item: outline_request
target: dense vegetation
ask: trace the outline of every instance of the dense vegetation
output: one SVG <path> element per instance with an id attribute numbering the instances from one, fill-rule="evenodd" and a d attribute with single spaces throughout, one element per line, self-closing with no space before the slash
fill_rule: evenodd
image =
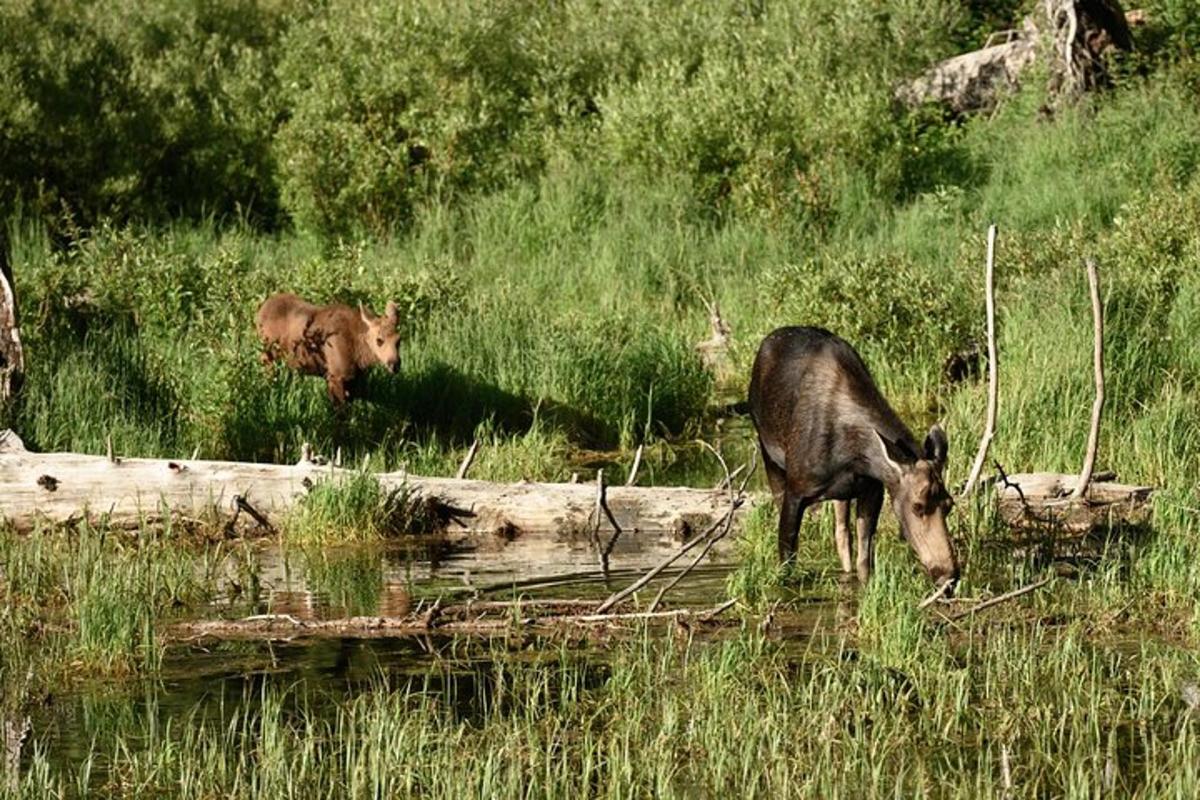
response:
<path id="1" fill-rule="evenodd" d="M 981 344 L 983 230 L 997 222 L 1002 414 L 994 454 L 1009 470 L 1078 468 L 1091 400 L 1091 325 L 1082 258 L 1100 262 L 1106 307 L 1109 385 L 1100 466 L 1158 487 L 1153 525 L 1046 592 L 1030 619 L 949 634 L 912 610 L 925 585 L 902 545 L 885 543 L 882 578 L 861 595 L 857 622 L 815 660 L 747 630 L 711 649 L 683 652 L 649 641 L 600 660 L 606 680 L 593 687 L 594 664 L 565 656 L 550 700 L 540 672 L 498 660 L 515 700 L 463 722 L 410 687 L 375 686 L 320 719 L 283 687 L 271 686 L 261 707 L 214 728 L 197 717 L 170 731 L 126 719 L 90 753 L 116 767 L 103 786 L 112 794 L 284 795 L 351 787 L 362 796 L 408 791 L 491 794 L 531 785 L 554 797 L 611 785 L 614 796 L 758 791 L 761 795 L 982 794 L 995 789 L 998 747 L 1012 748 L 1017 787 L 1032 795 L 1090 796 L 1111 785 L 1129 794 L 1191 794 L 1198 732 L 1179 687 L 1194 682 L 1200 566 L 1195 558 L 1196 456 L 1200 446 L 1200 19 L 1193 0 L 1148 0 L 1135 52 L 1112 65 L 1112 87 L 1046 113 L 1043 82 L 1033 78 L 992 112 L 963 120 L 894 108 L 891 84 L 1012 24 L 1033 2 L 650 0 L 623 2 L 503 0 L 0 2 L 0 214 L 18 289 L 29 372 L 23 397 L 0 414 L 34 449 L 151 454 L 294 461 L 304 440 L 377 465 L 449 473 L 473 437 L 484 441 L 475 476 L 565 478 L 594 447 L 623 462 L 637 442 L 652 443 L 650 470 L 666 465 L 681 440 L 726 437 L 726 453 L 748 446 L 713 423 L 723 405 L 741 398 L 758 339 L 780 323 L 822 324 L 854 342 L 914 429 L 941 419 L 951 438 L 950 482 L 964 477 L 986 400 L 980 381 L 946 382 L 943 360 Z M 0 532 L 0 716 L 54 693 L 75 675 L 156 674 L 162 654 L 155 627 L 172 614 L 202 611 L 230 550 L 199 547 L 168 529 L 130 538 L 87 527 L 29 537 Z M 370 376 L 371 400 L 332 414 L 321 382 L 262 370 L 251 322 L 258 301 L 280 289 L 327 301 L 401 304 L 404 333 L 399 374 Z M 798 575 L 780 573 L 770 555 L 769 509 L 755 513 L 730 591 L 762 610 L 783 582 L 819 577 L 831 592 L 832 550 L 814 518 Z M 997 556 L 999 527 L 982 501 L 954 513 L 968 595 L 1008 588 L 1042 569 L 1039 553 Z M 361 484 L 317 498 L 293 520 L 301 542 L 390 533 L 396 520 Z M 730 370 L 713 375 L 695 354 L 714 299 L 733 328 Z M 19 789 L 30 796 L 87 783 L 91 760 L 64 774 L 29 756 Z M 1125 649 L 1102 637 L 1152 629 L 1166 639 Z M 348 570 L 375 586 L 379 567 Z"/>

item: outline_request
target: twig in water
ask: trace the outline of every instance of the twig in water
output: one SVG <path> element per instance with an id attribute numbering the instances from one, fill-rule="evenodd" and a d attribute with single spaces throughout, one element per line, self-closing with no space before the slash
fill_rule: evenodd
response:
<path id="1" fill-rule="evenodd" d="M 625 482 L 625 486 L 632 486 L 635 482 L 642 458 L 644 445 L 639 444 L 636 450 L 633 462 Z"/>
<path id="2" fill-rule="evenodd" d="M 629 586 L 611 595 L 598 607 L 597 612 L 602 613 L 640 589 L 651 581 L 664 570 L 692 549 L 707 540 L 724 522 L 724 518 L 717 520 L 704 531 L 682 545 L 678 551 L 662 561 Z"/>
<path id="3" fill-rule="evenodd" d="M 951 621 L 963 618 L 1024 595 L 1051 583 L 1055 577 L 1051 575 L 1041 580 L 982 602 L 977 605 L 956 614 L 948 618 Z"/>
<path id="4" fill-rule="evenodd" d="M 673 588 L 700 563 L 716 543 L 725 537 L 731 529 L 736 510 L 743 504 L 744 498 L 738 497 L 723 517 L 723 527 L 719 534 L 710 537 L 705 546 L 692 562 L 659 591 L 650 607 L 652 611 L 658 608 L 667 592 Z"/>
<path id="5" fill-rule="evenodd" d="M 998 371 L 995 326 L 994 257 L 995 251 L 996 227 L 993 223 L 989 228 L 987 234 L 987 252 L 985 274 L 985 295 L 987 324 L 988 376 L 989 380 L 987 414 L 984 432 L 967 482 L 962 491 L 961 497 L 969 496 L 974 490 L 982 470 L 987 453 L 995 434 L 998 399 Z"/>
<path id="6" fill-rule="evenodd" d="M 1091 480 L 1097 454 L 1099 430 L 1105 395 L 1103 356 L 1103 307 L 1101 299 L 1097 266 L 1094 260 L 1088 259 L 1086 263 L 1094 322 L 1094 347 L 1093 360 L 1096 397 L 1094 401 L 1084 463 L 1075 488 L 1071 495 L 1071 499 L 1079 499 L 1083 497 Z"/>
<path id="7" fill-rule="evenodd" d="M 422 626 L 426 629 L 431 628 L 441 611 L 441 597 L 438 597 L 430 607 L 426 611 L 421 620 Z"/>
<path id="8" fill-rule="evenodd" d="M 667 593 L 672 589 L 702 561 L 716 543 L 726 537 L 731 530 L 735 512 L 744 502 L 745 498 L 744 491 L 756 465 L 756 452 L 752 451 L 749 471 L 736 491 L 732 487 L 732 476 L 726 468 L 726 482 L 729 487 L 730 507 L 723 520 L 724 525 L 720 533 L 710 538 L 706 545 L 692 562 L 672 580 L 661 589 L 650 606 L 651 611 L 656 610 Z M 725 467 L 725 462 L 721 460 L 722 466 Z"/>
<path id="9" fill-rule="evenodd" d="M 465 479 L 478 451 L 480 444 L 479 440 L 475 438 L 463 459 L 456 474 L 456 479 Z"/>
<path id="10" fill-rule="evenodd" d="M 720 614 L 731 607 L 736 603 L 736 599 L 730 599 L 715 607 L 706 610 L 698 611 L 691 609 L 680 609 L 668 611 L 656 611 L 617 613 L 613 614 L 603 613 L 598 610 L 593 614 L 563 616 L 549 619 L 555 622 L 602 622 L 622 620 L 668 618 L 672 617 L 693 616 L 702 619 L 710 619 Z"/>

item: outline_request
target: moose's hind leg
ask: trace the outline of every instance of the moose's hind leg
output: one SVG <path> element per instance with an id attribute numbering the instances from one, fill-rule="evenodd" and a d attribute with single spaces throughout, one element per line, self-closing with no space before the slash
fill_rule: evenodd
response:
<path id="1" fill-rule="evenodd" d="M 801 495 L 785 491 L 780 506 L 780 514 L 778 530 L 778 546 L 780 563 L 785 563 L 791 560 L 794 556 L 796 549 L 799 530 L 808 502 Z"/>
<path id="2" fill-rule="evenodd" d="M 772 494 L 772 498 L 777 507 L 781 507 L 784 496 L 786 481 L 786 471 L 771 459 L 766 447 L 762 445 L 760 440 L 760 449 L 764 467 Z"/>

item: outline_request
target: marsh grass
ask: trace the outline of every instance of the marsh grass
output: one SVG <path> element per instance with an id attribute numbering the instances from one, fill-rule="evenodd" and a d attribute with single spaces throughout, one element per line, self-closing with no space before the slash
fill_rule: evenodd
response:
<path id="1" fill-rule="evenodd" d="M 470 681 L 445 681 L 459 665 L 433 666 L 425 679 L 386 674 L 347 696 L 306 683 L 266 680 L 214 717 L 197 711 L 162 720 L 152 698 L 135 715 L 118 714 L 94 745 L 87 761 L 60 772 L 35 755 L 22 778 L 24 792 L 62 792 L 90 769 L 94 790 L 115 797 L 179 791 L 186 795 L 303 797 L 454 796 L 688 796 L 732 793 L 746 797 L 1002 796 L 1001 748 L 1008 750 L 1015 791 L 1021 796 L 1158 796 L 1190 793 L 1196 782 L 1197 722 L 1178 689 L 1197 675 L 1194 654 L 1150 641 L 1117 646 L 1094 643 L 1077 627 L 1034 627 L 972 634 L 928 648 L 921 658 L 899 658 L 867 641 L 804 651 L 748 633 L 732 641 L 664 640 L 649 634 L 603 654 L 562 650 L 527 661 L 500 652 L 469 671 Z"/>
<path id="2" fill-rule="evenodd" d="M 408 499 L 403 487 L 387 490 L 372 473 L 360 470 L 347 475 L 316 483 L 296 506 L 283 526 L 287 539 L 304 544 L 327 544 L 337 542 L 370 542 L 414 531 L 419 510 Z"/>

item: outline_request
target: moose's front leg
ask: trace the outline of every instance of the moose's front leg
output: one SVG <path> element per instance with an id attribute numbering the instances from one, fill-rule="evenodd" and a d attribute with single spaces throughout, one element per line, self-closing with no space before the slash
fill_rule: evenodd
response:
<path id="1" fill-rule="evenodd" d="M 848 573 L 852 572 L 852 558 L 850 532 L 850 500 L 833 500 L 835 523 L 835 542 L 843 573 Z"/>
<path id="2" fill-rule="evenodd" d="M 856 500 L 857 554 L 857 572 L 860 581 L 864 583 L 869 580 L 874 568 L 874 538 L 883 501 L 884 490 L 882 484 L 872 480 Z"/>
<path id="3" fill-rule="evenodd" d="M 343 378 L 339 376 L 329 375 L 327 378 L 328 395 L 334 406 L 343 406 L 349 398 L 350 394 L 347 385 L 347 381 Z"/>

